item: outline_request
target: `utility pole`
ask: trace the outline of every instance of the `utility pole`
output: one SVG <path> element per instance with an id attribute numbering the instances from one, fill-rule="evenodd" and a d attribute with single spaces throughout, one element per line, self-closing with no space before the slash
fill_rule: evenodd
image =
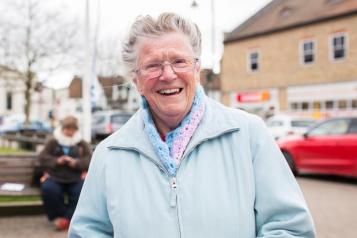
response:
<path id="1" fill-rule="evenodd" d="M 211 0 L 210 2 L 211 20 L 211 67 L 213 72 L 216 66 L 216 31 L 215 22 L 216 24 L 215 15 L 215 4 L 214 0 Z M 196 0 L 193 0 L 190 7 L 194 9 L 198 7 L 198 4 Z"/>
<path id="2" fill-rule="evenodd" d="M 82 118 L 82 123 L 83 127 L 82 130 L 83 139 L 87 141 L 87 142 L 91 142 L 91 101 L 90 97 L 91 79 L 91 58 L 90 35 L 89 33 L 90 29 L 90 25 L 89 0 L 86 0 L 85 28 L 84 44 L 85 48 L 85 58 L 84 60 L 85 64 L 84 68 L 82 84 L 82 103 L 83 107 Z"/>
<path id="3" fill-rule="evenodd" d="M 214 70 L 216 66 L 216 38 L 215 15 L 215 5 L 214 0 L 211 0 L 211 44 L 212 62 L 212 73 L 214 73 Z"/>

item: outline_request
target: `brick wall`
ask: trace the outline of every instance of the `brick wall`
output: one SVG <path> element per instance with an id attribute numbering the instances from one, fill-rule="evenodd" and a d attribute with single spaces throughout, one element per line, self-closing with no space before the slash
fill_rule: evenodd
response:
<path id="1" fill-rule="evenodd" d="M 258 37 L 225 44 L 223 57 L 221 65 L 222 69 L 221 78 L 222 100 L 225 104 L 229 105 L 230 98 L 229 93 L 237 91 L 241 91 L 254 90 L 266 88 L 278 88 L 281 94 L 280 102 L 282 106 L 281 110 L 286 108 L 286 103 L 284 99 L 287 86 L 315 84 L 332 83 L 357 80 L 357 15 L 347 17 L 324 22 Z M 347 33 L 348 45 L 347 58 L 339 62 L 332 62 L 330 59 L 329 41 L 332 34 L 338 32 L 343 32 Z M 311 65 L 302 65 L 299 56 L 300 52 L 299 45 L 303 39 L 312 39 L 316 40 L 316 61 Z M 260 54 L 260 68 L 258 72 L 254 73 L 248 73 L 247 66 L 248 52 L 252 50 L 257 50 Z"/>

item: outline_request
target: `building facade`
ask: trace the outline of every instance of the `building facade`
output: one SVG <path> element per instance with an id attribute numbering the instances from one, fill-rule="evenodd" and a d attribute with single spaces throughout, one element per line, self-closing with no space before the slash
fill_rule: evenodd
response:
<path id="1" fill-rule="evenodd" d="M 24 93 L 25 89 L 25 85 L 23 77 L 21 73 L 15 70 L 8 68 L 4 66 L 0 66 L 0 117 L 15 115 L 19 118 L 24 118 L 24 112 L 25 98 Z M 40 84 L 37 84 L 36 90 L 33 91 L 31 97 L 31 101 L 30 120 L 36 120 L 49 121 L 49 113 L 53 107 L 54 99 L 53 97 L 54 93 L 53 89 L 48 88 Z"/>
<path id="2" fill-rule="evenodd" d="M 311 116 L 317 118 L 348 115 L 357 115 L 357 0 L 274 0 L 249 19 L 226 36 L 224 46 L 224 53 L 221 66 L 222 70 L 221 80 L 222 98 L 223 103 L 232 107 L 239 108 L 256 113 L 264 117 L 282 112 Z"/>

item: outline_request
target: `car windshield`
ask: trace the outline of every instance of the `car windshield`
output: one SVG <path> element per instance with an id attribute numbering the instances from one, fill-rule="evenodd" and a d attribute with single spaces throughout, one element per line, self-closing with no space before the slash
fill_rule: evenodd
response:
<path id="1" fill-rule="evenodd" d="M 268 128 L 269 127 L 278 127 L 283 126 L 283 121 L 273 120 L 269 121 L 267 123 Z"/>
<path id="2" fill-rule="evenodd" d="M 315 122 L 310 120 L 295 120 L 291 121 L 291 123 L 292 127 L 303 127 L 307 128 L 310 127 L 315 124 Z"/>
<path id="3" fill-rule="evenodd" d="M 92 123 L 95 124 L 99 124 L 104 122 L 105 121 L 105 117 L 103 116 L 95 116 L 93 119 Z"/>
<path id="4" fill-rule="evenodd" d="M 123 124 L 129 120 L 131 116 L 130 114 L 119 114 L 115 115 L 112 115 L 111 118 L 111 122 L 114 123 L 119 124 Z"/>
<path id="5" fill-rule="evenodd" d="M 337 119 L 339 120 L 334 120 L 325 122 L 315 128 L 310 131 L 309 135 L 314 136 L 318 136 L 323 135 L 321 136 L 330 135 L 341 135 L 346 133 L 348 129 L 349 123 L 349 119 Z"/>

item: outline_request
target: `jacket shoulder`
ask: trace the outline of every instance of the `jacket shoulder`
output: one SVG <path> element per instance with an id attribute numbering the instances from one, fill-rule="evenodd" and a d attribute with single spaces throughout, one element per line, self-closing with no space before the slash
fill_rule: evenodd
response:
<path id="1" fill-rule="evenodd" d="M 259 124 L 263 122 L 261 118 L 258 116 L 247 112 L 240 109 L 232 108 L 226 106 L 221 103 L 209 98 L 208 98 L 207 102 L 208 108 L 208 114 L 211 114 L 210 117 L 216 118 L 220 121 L 225 122 L 229 122 L 235 124 L 240 128 L 243 129 L 241 128 L 249 127 L 251 123 L 254 124 L 258 123 Z"/>

